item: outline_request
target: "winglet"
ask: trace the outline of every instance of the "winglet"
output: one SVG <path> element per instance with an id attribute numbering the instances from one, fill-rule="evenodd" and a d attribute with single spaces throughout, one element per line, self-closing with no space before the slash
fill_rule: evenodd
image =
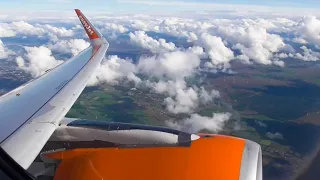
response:
<path id="1" fill-rule="evenodd" d="M 97 30 L 83 14 L 79 9 L 75 9 L 76 14 L 78 15 L 79 19 L 81 22 L 87 34 L 88 35 L 90 40 L 99 39 L 102 37 L 101 33 Z"/>

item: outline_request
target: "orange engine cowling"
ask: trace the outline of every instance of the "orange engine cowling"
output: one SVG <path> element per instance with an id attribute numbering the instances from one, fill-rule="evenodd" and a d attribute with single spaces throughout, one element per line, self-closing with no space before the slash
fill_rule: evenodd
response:
<path id="1" fill-rule="evenodd" d="M 199 179 L 232 180 L 241 179 L 252 180 L 248 176 L 258 179 L 262 175 L 257 174 L 259 167 L 257 166 L 259 158 L 259 154 L 251 154 L 258 157 L 255 161 L 256 167 L 252 167 L 256 172 L 239 172 L 251 170 L 248 164 L 251 160 L 243 158 L 248 158 L 249 156 L 244 155 L 247 144 L 247 140 L 227 136 L 217 135 L 207 135 L 202 138 L 193 141 L 189 147 L 141 147 L 119 148 L 115 147 L 109 148 L 83 148 L 45 154 L 47 158 L 62 160 L 56 172 L 54 179 L 58 180 L 67 179 L 75 179 L 79 180 L 84 179 L 138 179 L 171 180 L 175 179 L 184 180 Z M 250 174 L 246 177 L 240 177 L 244 174 Z"/>

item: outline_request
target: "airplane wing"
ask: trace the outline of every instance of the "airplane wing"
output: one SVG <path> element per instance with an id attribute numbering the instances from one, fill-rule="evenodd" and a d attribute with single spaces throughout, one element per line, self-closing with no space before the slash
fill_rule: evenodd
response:
<path id="1" fill-rule="evenodd" d="M 91 41 L 91 46 L 76 56 L 70 59 L 43 75 L 23 85 L 0 97 L 0 145 L 9 155 L 26 170 L 34 160 L 64 117 L 85 87 L 91 75 L 97 68 L 104 57 L 109 45 L 108 43 L 97 30 L 77 8 L 76 12 L 83 26 Z"/>

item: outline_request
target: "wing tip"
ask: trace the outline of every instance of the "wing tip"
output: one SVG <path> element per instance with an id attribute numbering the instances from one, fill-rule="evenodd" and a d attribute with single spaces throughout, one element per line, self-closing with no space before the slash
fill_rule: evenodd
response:
<path id="1" fill-rule="evenodd" d="M 83 14 L 80 9 L 75 9 L 75 11 L 78 17 L 86 32 L 90 40 L 97 39 L 101 38 L 101 36 L 100 32 L 96 30 L 96 29 L 90 22 Z"/>
<path id="2" fill-rule="evenodd" d="M 79 14 L 81 12 L 80 9 L 74 9 L 77 14 Z"/>

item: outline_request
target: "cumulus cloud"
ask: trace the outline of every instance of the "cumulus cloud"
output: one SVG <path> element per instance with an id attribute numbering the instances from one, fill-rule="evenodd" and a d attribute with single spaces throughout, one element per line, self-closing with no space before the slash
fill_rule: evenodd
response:
<path id="1" fill-rule="evenodd" d="M 191 76 L 195 71 L 195 69 L 199 67 L 200 63 L 200 58 L 196 55 L 194 53 L 188 52 L 176 51 L 174 52 L 166 53 L 156 56 L 141 58 L 139 61 L 137 66 L 141 72 L 152 76 L 161 77 L 165 76 L 174 79 L 183 79 L 183 78 Z"/>
<path id="2" fill-rule="evenodd" d="M 224 64 L 230 61 L 239 59 L 247 63 L 252 63 L 252 62 L 269 65 L 276 64 L 283 64 L 280 62 L 273 63 L 273 55 L 281 50 L 286 45 L 283 41 L 283 38 L 279 35 L 270 32 L 277 32 L 279 33 L 292 31 L 292 27 L 296 26 L 297 23 L 291 20 L 285 18 L 267 19 L 257 18 L 259 19 L 214 19 L 210 21 L 178 18 L 167 18 L 157 25 L 151 24 L 152 26 L 145 25 L 145 27 L 148 31 L 152 31 L 169 34 L 175 36 L 187 38 L 188 41 L 192 42 L 203 49 L 205 53 L 211 60 L 214 68 L 219 64 Z M 241 54 L 235 58 L 235 54 L 233 50 L 240 51 Z M 203 53 L 200 51 L 196 51 L 198 52 Z"/>
<path id="3" fill-rule="evenodd" d="M 72 29 L 67 29 L 63 27 L 56 27 L 46 24 L 44 26 L 40 26 L 43 27 L 48 34 L 50 38 L 54 41 L 58 40 L 58 37 L 70 37 L 74 35 L 74 33 Z"/>
<path id="4" fill-rule="evenodd" d="M 162 80 L 158 82 L 147 82 L 147 86 L 154 90 L 156 93 L 163 94 L 170 97 L 168 97 L 164 99 L 164 103 L 166 106 L 166 108 L 169 112 L 177 114 L 180 113 L 190 113 L 194 111 L 197 107 L 199 103 L 199 96 L 197 91 L 198 90 L 191 87 L 187 87 L 186 82 L 183 80 L 171 81 L 173 80 L 166 81 L 162 81 Z"/>
<path id="5" fill-rule="evenodd" d="M 69 53 L 73 55 L 74 56 L 78 54 L 82 51 L 90 46 L 90 43 L 89 43 L 82 39 L 72 39 L 68 40 L 60 40 L 51 45 L 49 45 L 49 47 L 51 50 L 63 53 Z"/>
<path id="6" fill-rule="evenodd" d="M 46 32 L 45 31 L 43 28 L 37 27 L 28 23 L 24 21 L 19 21 L 17 22 L 13 22 L 9 24 L 7 24 L 7 28 L 12 31 L 13 31 L 17 34 L 26 35 L 38 35 L 36 36 L 42 35 Z"/>
<path id="7" fill-rule="evenodd" d="M 184 131 L 191 133 L 196 133 L 204 129 L 208 130 L 212 132 L 216 133 L 222 130 L 225 123 L 227 121 L 231 118 L 231 114 L 229 113 L 213 113 L 212 117 L 209 117 L 201 116 L 197 114 L 193 114 L 188 118 L 184 120 L 179 121 L 175 121 L 171 120 L 165 122 L 169 127 Z"/>
<path id="8" fill-rule="evenodd" d="M 64 61 L 58 60 L 56 60 L 52 55 L 52 54 L 51 50 L 44 46 L 39 46 L 41 47 L 24 47 L 26 52 L 25 57 L 26 58 L 19 56 L 16 58 L 16 62 L 19 68 L 29 73 L 34 77 L 40 76 L 40 75 L 44 74 L 46 70 L 56 67 L 58 65 Z"/>
<path id="9" fill-rule="evenodd" d="M 303 47 L 299 47 L 303 50 L 302 54 L 300 53 L 296 53 L 295 56 L 291 55 L 291 56 L 301 60 L 308 61 L 316 61 L 320 60 L 320 52 L 316 52 L 312 50 L 307 48 L 306 46 L 301 46 Z"/>
<path id="10" fill-rule="evenodd" d="M 217 65 L 226 64 L 232 60 L 240 60 L 246 63 L 256 63 L 268 65 L 278 65 L 282 66 L 284 63 L 273 57 L 275 53 L 282 51 L 286 45 L 281 36 L 271 32 L 283 33 L 292 32 L 292 29 L 299 23 L 285 18 L 267 19 L 258 18 L 256 19 L 214 19 L 210 21 L 206 20 L 201 20 L 177 18 L 167 18 L 161 21 L 157 21 L 150 23 L 150 21 L 139 21 L 144 27 L 136 27 L 144 30 L 145 31 L 153 31 L 186 38 L 190 42 L 192 42 L 199 47 L 203 48 L 204 52 L 201 52 L 201 49 L 190 49 L 195 50 L 196 54 L 205 55 L 211 59 L 213 65 L 211 67 L 216 69 Z M 240 51 L 240 55 L 235 56 L 235 51 Z M 167 50 L 165 47 L 163 51 Z M 149 47 L 148 49 L 153 49 Z"/>
<path id="11" fill-rule="evenodd" d="M 119 35 L 125 33 L 129 31 L 129 29 L 124 26 L 126 25 L 119 24 L 118 22 L 116 23 L 101 23 L 101 27 L 99 29 L 102 34 L 110 39 L 116 40 Z M 95 23 L 98 24 L 100 23 Z M 82 30 L 82 27 L 81 28 Z"/>
<path id="12" fill-rule="evenodd" d="M 129 32 L 130 41 L 131 39 L 132 43 L 136 44 L 142 47 L 143 48 L 147 49 L 154 53 L 158 53 L 172 51 L 176 49 L 176 47 L 174 43 L 170 42 L 166 42 L 166 40 L 161 38 L 158 40 L 154 39 L 146 34 L 144 31 L 136 31 L 133 33 Z"/>
<path id="13" fill-rule="evenodd" d="M 203 87 L 199 88 L 202 90 L 198 91 L 197 92 L 198 88 L 194 88 L 191 87 L 187 88 L 178 88 L 173 96 L 165 98 L 164 103 L 165 104 L 168 111 L 175 114 L 183 113 L 187 113 L 188 114 L 194 112 L 194 110 L 198 107 L 199 103 L 206 104 L 210 102 L 215 98 L 219 97 L 219 92 L 215 90 L 212 90 L 209 94 Z"/>
<path id="14" fill-rule="evenodd" d="M 154 92 L 168 96 L 170 96 L 164 99 L 164 104 L 166 105 L 166 109 L 170 112 L 175 114 L 184 113 L 188 114 L 193 112 L 197 108 L 199 104 L 206 104 L 210 102 L 214 99 L 219 97 L 219 92 L 215 90 L 209 92 L 203 87 L 198 88 L 194 86 L 189 88 L 184 80 L 178 80 L 172 81 L 174 80 L 165 81 L 161 80 L 158 82 L 147 82 L 146 85 L 154 91 Z"/>
<path id="15" fill-rule="evenodd" d="M 176 94 L 174 98 L 170 97 L 167 97 L 164 101 L 165 104 L 168 111 L 176 114 L 181 113 L 190 113 L 194 111 L 194 110 L 198 105 L 198 96 L 194 89 L 192 88 L 189 88 L 185 89 L 177 89 Z"/>
<path id="16" fill-rule="evenodd" d="M 197 40 L 199 35 L 208 31 L 208 29 L 214 26 L 211 22 L 202 20 L 192 19 L 188 19 L 173 17 L 169 17 L 171 18 L 164 18 L 159 24 L 155 25 L 151 24 L 151 26 L 149 26 L 149 30 L 152 31 L 160 32 L 173 35 L 174 36 L 187 38 L 188 42 L 193 42 Z"/>
<path id="17" fill-rule="evenodd" d="M 186 87 L 186 82 L 182 80 L 176 81 L 171 81 L 173 80 L 165 81 L 161 80 L 158 82 L 151 82 L 147 81 L 146 85 L 151 88 L 156 92 L 161 94 L 165 94 L 171 96 L 175 96 L 177 94 L 177 90 L 180 89 L 185 89 Z"/>
<path id="18" fill-rule="evenodd" d="M 9 55 L 13 55 L 14 53 L 14 52 L 6 48 L 2 41 L 0 39 L 0 59 L 4 59 L 8 58 Z"/>
<path id="19" fill-rule="evenodd" d="M 317 44 L 319 39 L 318 19 L 314 17 L 307 17 L 300 20 L 281 18 L 266 19 L 258 18 L 219 19 L 168 17 L 161 17 L 138 15 L 134 19 L 128 16 L 116 17 L 108 17 L 108 21 L 101 21 L 100 25 L 106 33 L 118 34 L 131 32 L 129 36 L 131 43 L 146 49 L 155 54 L 147 57 L 142 57 L 135 65 L 130 59 L 123 59 L 116 56 L 109 56 L 102 62 L 101 67 L 94 73 L 89 85 L 97 85 L 101 83 L 117 84 L 124 80 L 133 82 L 138 90 L 141 84 L 146 86 L 154 92 L 165 95 L 163 103 L 168 111 L 172 113 L 183 113 L 187 114 L 194 113 L 201 104 L 207 104 L 219 97 L 219 91 L 194 86 L 186 83 L 186 79 L 190 78 L 200 70 L 200 64 L 215 73 L 218 69 L 224 72 L 231 72 L 230 61 L 240 61 L 248 64 L 257 63 L 267 65 L 285 66 L 282 60 L 290 57 L 308 61 L 317 61 L 320 57 L 320 53 L 308 48 L 311 43 Z M 58 52 L 76 54 L 90 45 L 82 39 L 59 40 L 59 37 L 69 37 L 75 35 L 76 30 L 82 28 L 78 25 L 70 29 L 44 24 L 30 24 L 26 22 L 20 21 L 18 22 L 0 24 L 0 37 L 10 37 L 16 35 L 35 35 L 40 36 L 49 35 L 54 42 L 46 46 L 48 50 L 42 50 L 39 56 L 44 56 L 52 67 L 60 62 L 52 57 L 50 50 Z M 208 125 L 212 131 L 221 128 L 226 120 L 230 118 L 225 113 L 222 119 L 217 113 L 210 117 L 204 117 L 194 114 L 184 121 L 171 123 L 180 129 L 184 128 L 191 131 L 198 131 L 215 118 L 221 119 L 221 126 Z M 32 61 L 38 56 L 35 50 L 26 49 L 27 53 L 23 56 L 15 58 L 18 66 L 28 72 L 32 73 L 34 77 L 39 75 L 49 68 Z M 175 44 L 167 40 L 148 36 L 145 31 L 150 31 L 167 34 L 179 37 L 179 41 L 186 40 L 185 44 Z M 293 46 L 284 43 L 293 43 L 308 44 L 296 52 Z M 284 37 L 282 33 L 289 33 L 295 36 Z M 38 57 L 39 62 L 43 60 Z M 192 122 L 198 119 L 197 123 Z M 0 57 L 2 52 L 0 47 Z M 204 61 L 211 60 L 208 62 L 200 62 Z"/>
<path id="20" fill-rule="evenodd" d="M 313 16 L 308 16 L 306 17 L 305 17 L 301 20 L 300 21 L 296 28 L 295 34 L 297 35 L 299 39 L 303 42 L 302 39 L 313 43 L 317 45 L 320 45 L 320 20 Z"/>
<path id="21" fill-rule="evenodd" d="M 190 47 L 186 50 L 193 53 L 197 55 L 201 58 L 202 57 L 204 57 L 205 53 L 204 54 L 204 49 L 202 47 L 198 46 L 194 46 Z"/>
<path id="22" fill-rule="evenodd" d="M 242 54 L 236 57 L 248 63 L 252 60 L 254 62 L 262 64 L 269 65 L 273 64 L 272 61 L 273 53 L 278 52 L 285 44 L 282 38 L 278 35 L 269 33 L 266 27 L 257 26 L 255 23 L 249 22 L 246 20 L 241 23 L 234 26 L 221 26 L 217 28 L 217 33 L 224 37 L 226 41 L 232 44 L 232 48 L 235 49 L 240 50 L 241 53 Z"/>
<path id="23" fill-rule="evenodd" d="M 308 42 L 304 39 L 300 37 L 295 37 L 297 38 L 293 38 L 292 41 L 293 42 L 301 44 L 307 44 Z"/>
<path id="24" fill-rule="evenodd" d="M 24 21 L 14 21 L 10 23 L 0 23 L 0 37 L 12 37 L 16 35 L 29 36 L 37 36 L 41 37 L 45 35 L 49 36 L 51 40 L 57 40 L 59 36 L 60 37 L 69 37 L 74 35 L 74 33 L 72 29 L 67 29 L 63 27 L 57 27 L 50 25 L 46 24 L 42 25 L 40 24 L 36 24 L 34 25 Z"/>
<path id="25" fill-rule="evenodd" d="M 108 58 L 102 62 L 100 66 L 92 76 L 88 84 L 88 86 L 92 86 L 97 85 L 103 83 L 117 84 L 117 83 L 125 78 L 127 78 L 132 81 L 136 83 L 138 83 L 141 81 L 139 77 L 137 77 L 134 73 L 137 71 L 135 65 L 128 59 L 122 59 L 117 56 L 108 56 Z"/>
<path id="26" fill-rule="evenodd" d="M 282 134 L 277 132 L 275 133 L 267 132 L 266 135 L 268 138 L 273 139 L 283 139 L 283 135 Z"/>
<path id="27" fill-rule="evenodd" d="M 117 33 L 124 33 L 128 31 L 128 29 L 122 25 L 120 24 L 110 23 L 106 23 L 104 27 L 106 29 L 104 30 L 111 31 Z"/>
<path id="28" fill-rule="evenodd" d="M 117 16 L 99 17 L 100 25 L 105 32 L 116 34 L 125 33 L 131 30 L 136 30 L 129 34 L 132 43 L 149 50 L 154 53 L 160 53 L 175 51 L 177 50 L 176 45 L 164 39 L 156 39 L 147 35 L 144 31 L 151 31 L 168 34 L 175 36 L 184 38 L 191 43 L 191 47 L 186 49 L 182 47 L 177 49 L 181 51 L 189 51 L 203 58 L 207 56 L 211 59 L 212 66 L 207 66 L 215 69 L 219 66 L 226 64 L 232 60 L 240 60 L 248 64 L 255 63 L 283 66 L 285 64 L 274 56 L 291 46 L 284 43 L 283 38 L 301 44 L 312 44 L 319 45 L 320 41 L 319 32 L 319 21 L 316 17 L 308 16 L 301 19 L 290 19 L 281 17 L 271 18 L 250 18 L 222 19 L 218 18 L 212 19 L 206 19 L 198 16 L 192 18 L 139 15 L 134 15 L 134 20 L 129 16 Z M 18 21 L 10 23 L 0 23 L 0 37 L 10 37 L 16 35 L 35 35 L 39 36 L 48 35 L 52 41 L 58 41 L 59 37 L 69 37 L 75 35 L 75 31 L 81 27 L 79 25 L 70 29 L 46 24 L 31 24 L 24 21 Z M 286 33 L 291 33 L 295 36 L 291 38 L 283 36 Z M 101 19 L 105 19 L 109 23 L 104 23 Z"/>
<path id="29" fill-rule="evenodd" d="M 203 104 L 206 104 L 210 102 L 215 98 L 221 97 L 220 96 L 220 95 L 219 91 L 217 91 L 213 89 L 210 93 L 205 90 L 204 87 L 201 87 L 200 90 L 200 99 Z"/>
<path id="30" fill-rule="evenodd" d="M 217 65 L 221 64 L 230 63 L 228 62 L 234 58 L 233 50 L 232 52 L 229 48 L 227 48 L 220 37 L 213 36 L 209 34 L 206 33 L 201 35 L 199 41 L 200 45 L 204 48 L 209 57 L 210 58 L 213 65 Z"/>
<path id="31" fill-rule="evenodd" d="M 204 89 L 204 87 L 188 87 L 184 78 L 192 76 L 198 66 L 199 66 L 200 60 L 198 56 L 190 52 L 186 52 L 174 51 L 176 52 L 166 53 L 158 56 L 150 57 L 145 57 L 140 59 L 137 65 L 132 63 L 132 61 L 128 59 L 122 59 L 117 56 L 108 56 L 107 60 L 104 60 L 93 76 L 88 85 L 97 85 L 101 83 L 105 83 L 116 84 L 123 80 L 133 81 L 136 86 L 141 85 L 151 89 L 156 93 L 163 94 L 167 96 L 164 100 L 167 110 L 172 113 L 191 113 L 197 108 L 199 104 L 207 104 L 219 96 L 219 92 L 212 90 L 209 92 Z M 156 82 L 150 81 L 151 79 L 147 78 L 141 79 L 135 74 L 139 73 L 151 77 L 155 76 L 161 79 Z"/>
<path id="32" fill-rule="evenodd" d="M 0 26 L 0 37 L 12 37 L 16 35 L 17 34 L 13 31 L 9 29 L 2 27 L 1 23 Z"/>
<path id="33" fill-rule="evenodd" d="M 267 127 L 267 124 L 264 123 L 259 120 L 254 121 L 261 127 Z"/>

